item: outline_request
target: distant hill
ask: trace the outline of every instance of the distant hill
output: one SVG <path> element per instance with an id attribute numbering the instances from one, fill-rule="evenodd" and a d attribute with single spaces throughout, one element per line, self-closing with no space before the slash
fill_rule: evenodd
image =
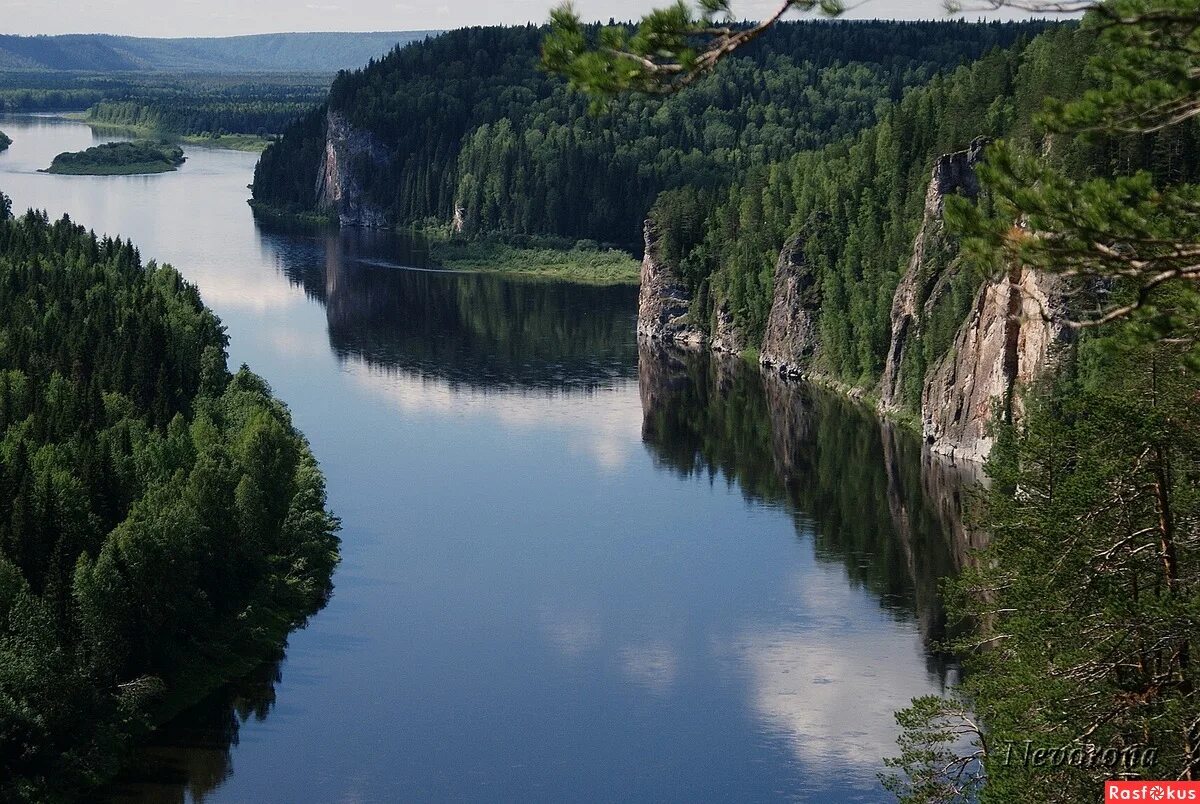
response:
<path id="1" fill-rule="evenodd" d="M 197 71 L 223 73 L 265 72 L 301 72 L 332 73 L 342 69 L 359 68 L 371 58 L 379 59 L 396 45 L 422 40 L 438 31 L 400 31 L 396 32 L 283 33 L 214 38 L 142 38 L 101 34 L 80 34 L 49 36 L 0 35 L 0 69 L 73 70 L 107 72 L 130 71 Z"/>

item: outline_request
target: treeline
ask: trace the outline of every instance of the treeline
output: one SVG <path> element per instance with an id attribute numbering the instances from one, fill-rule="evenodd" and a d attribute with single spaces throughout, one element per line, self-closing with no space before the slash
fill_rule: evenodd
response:
<path id="1" fill-rule="evenodd" d="M 245 101 L 211 101 L 196 103 L 178 103 L 166 101 L 147 102 L 138 100 L 99 102 L 89 109 L 88 121 L 134 127 L 164 133 L 196 135 L 207 134 L 248 134 L 265 137 L 280 133 L 312 107 L 311 103 L 300 101 L 267 100 Z"/>
<path id="2" fill-rule="evenodd" d="M 328 94 L 328 109 L 378 137 L 389 153 L 387 164 L 363 175 L 366 200 L 397 222 L 450 221 L 459 207 L 468 233 L 559 235 L 640 248 L 641 220 L 660 192 L 674 187 L 719 188 L 751 165 L 764 164 L 846 137 L 875 122 L 881 105 L 900 99 L 907 89 L 992 50 L 1010 46 L 1046 28 L 1043 23 L 1001 24 L 867 22 L 786 24 L 691 89 L 663 99 L 622 98 L 595 116 L 588 114 L 588 100 L 535 68 L 543 28 L 467 28 L 400 49 L 358 71 L 339 74 Z M 315 113 L 286 132 L 282 142 L 266 152 L 256 172 L 254 192 L 256 200 L 281 209 L 312 210 L 316 203 L 313 186 L 324 137 L 324 117 Z"/>
<path id="3" fill-rule="evenodd" d="M 65 218 L 53 223 L 41 212 L 12 218 L 8 199 L 0 195 L 0 800 L 54 800 L 109 777 L 124 746 L 166 707 L 181 705 L 213 684 L 232 653 L 275 642 L 324 601 L 337 555 L 336 522 L 326 511 L 323 479 L 306 443 L 266 384 L 244 367 L 234 375 L 227 371 L 224 329 L 193 288 L 168 266 L 143 265 L 135 246 L 120 239 L 98 238 Z"/>
<path id="4" fill-rule="evenodd" d="M 104 98 L 103 91 L 91 89 L 58 89 L 0 88 L 0 113 L 22 113 L 52 111 L 68 111 L 84 109 Z"/>
<path id="5" fill-rule="evenodd" d="M 223 74 L 236 73 L 306 73 L 332 76 L 337 70 L 356 67 L 402 43 L 421 40 L 435 31 L 398 31 L 394 32 L 337 32 L 285 33 L 214 37 L 154 38 L 97 34 L 78 34 L 25 36 L 0 34 L 0 68 L 40 72 L 67 71 L 119 74 L 162 72 Z"/>
<path id="6" fill-rule="evenodd" d="M 304 113 L 323 102 L 328 88 L 325 79 L 309 75 L 116 74 L 88 73 L 56 73 L 0 72 L 0 112 L 73 111 L 88 109 L 90 121 L 143 128 L 167 134 L 184 135 L 239 134 L 266 136 L 279 134 Z"/>

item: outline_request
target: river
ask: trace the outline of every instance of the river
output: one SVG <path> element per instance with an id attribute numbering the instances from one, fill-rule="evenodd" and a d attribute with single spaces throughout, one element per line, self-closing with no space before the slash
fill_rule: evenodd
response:
<path id="1" fill-rule="evenodd" d="M 935 586 L 963 561 L 959 473 L 923 458 L 918 441 L 835 396 L 765 377 L 745 363 L 642 346 L 635 340 L 636 291 L 421 270 L 421 256 L 399 239 L 378 233 L 290 234 L 260 228 L 246 204 L 255 155 L 191 147 L 179 172 L 143 177 L 82 177 L 39 174 L 55 154 L 101 142 L 85 124 L 48 118 L 0 118 L 14 144 L 0 156 L 0 187 L 20 210 L 33 206 L 135 242 L 144 257 L 170 263 L 195 284 L 229 329 L 231 364 L 248 363 L 286 401 L 327 474 L 330 506 L 342 520 L 343 557 L 330 604 L 290 638 L 286 653 L 169 724 L 133 760 L 109 799 L 138 802 L 390 802 L 406 800 L 886 801 L 877 779 L 882 757 L 896 753 L 894 709 L 955 682 L 955 668 L 930 647 L 944 627 Z"/>

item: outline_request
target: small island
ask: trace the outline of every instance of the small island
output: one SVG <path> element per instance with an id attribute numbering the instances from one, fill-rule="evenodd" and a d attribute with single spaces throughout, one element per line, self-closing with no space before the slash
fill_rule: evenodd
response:
<path id="1" fill-rule="evenodd" d="M 106 143 L 78 152 L 64 152 L 55 157 L 50 167 L 41 172 L 55 174 L 84 175 L 127 175 L 161 173 L 176 170 L 185 160 L 182 149 L 176 145 L 147 141 Z"/>
<path id="2" fill-rule="evenodd" d="M 0 131 L 0 152 L 4 151 L 8 148 L 12 141 L 3 131 Z"/>

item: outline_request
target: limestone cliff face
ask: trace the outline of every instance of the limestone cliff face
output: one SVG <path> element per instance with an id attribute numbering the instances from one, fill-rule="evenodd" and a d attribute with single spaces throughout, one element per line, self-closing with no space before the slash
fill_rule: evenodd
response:
<path id="1" fill-rule="evenodd" d="M 646 221 L 644 229 L 645 245 L 645 254 L 641 269 L 637 332 L 641 336 L 698 348 L 704 341 L 704 333 L 692 323 L 690 314 L 692 298 L 687 286 L 674 270 L 661 257 L 657 232 L 650 221 Z"/>
<path id="2" fill-rule="evenodd" d="M 319 210 L 337 213 L 340 225 L 378 228 L 388 226 L 386 213 L 365 200 L 364 177 L 371 171 L 382 167 L 387 162 L 387 150 L 375 134 L 356 129 L 338 112 L 330 111 L 327 116 L 325 152 L 322 157 L 316 181 L 315 194 Z"/>
<path id="3" fill-rule="evenodd" d="M 922 224 L 914 241 L 911 258 L 895 293 L 892 304 L 890 345 L 880 385 L 880 408 L 887 413 L 905 408 L 904 391 L 910 378 L 905 375 L 913 369 L 908 351 L 919 346 L 923 323 L 948 287 L 953 271 L 954 243 L 946 235 L 944 219 L 945 198 L 953 193 L 971 199 L 977 198 L 979 186 L 975 171 L 987 141 L 981 138 L 975 140 L 967 150 L 945 155 L 936 160 L 926 194 Z"/>
<path id="4" fill-rule="evenodd" d="M 995 440 L 988 430 L 997 409 L 1002 417 L 1019 420 L 1023 413 L 1018 392 L 1051 370 L 1071 333 L 1067 326 L 1064 297 L 1057 278 L 1026 268 L 1014 268 L 1002 279 L 988 283 L 979 291 L 970 314 L 957 334 L 952 349 L 927 371 L 922 396 L 922 430 L 933 452 L 975 460 L 985 460 Z"/>
<path id="5" fill-rule="evenodd" d="M 760 362 L 782 374 L 793 376 L 803 375 L 813 361 L 818 349 L 818 332 L 817 325 L 820 303 L 819 288 L 814 270 L 806 264 L 803 253 L 803 234 L 798 234 L 789 239 L 780 253 L 775 272 L 772 304 L 760 352 Z"/>

